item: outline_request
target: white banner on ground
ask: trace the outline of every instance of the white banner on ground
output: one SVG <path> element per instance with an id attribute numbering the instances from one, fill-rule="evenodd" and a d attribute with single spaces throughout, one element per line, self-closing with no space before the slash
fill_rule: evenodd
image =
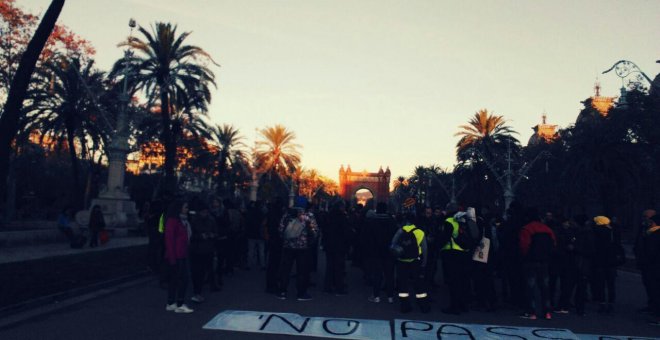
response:
<path id="1" fill-rule="evenodd" d="M 656 340 L 660 339 L 660 338 L 638 337 L 630 336 L 626 336 L 604 335 L 582 334 L 577 334 L 580 340 Z"/>
<path id="2" fill-rule="evenodd" d="M 343 339 L 391 339 L 391 333 L 389 321 L 379 320 L 369 320 L 342 318 L 306 317 L 290 313 L 276 313 L 249 311 L 240 311 L 228 310 L 217 315 L 203 327 L 204 329 L 277 334 L 308 336 Z"/>
<path id="3" fill-rule="evenodd" d="M 291 313 L 276 313 L 252 311 L 242 311 L 228 310 L 217 315 L 203 327 L 203 329 L 293 335 L 345 339 L 383 339 L 408 340 L 451 339 L 494 340 L 505 339 L 532 340 L 543 339 L 566 340 L 651 340 L 659 338 L 582 334 L 575 334 L 566 329 L 541 328 L 493 325 L 466 324 L 394 319 L 394 338 L 390 326 L 390 321 L 342 318 L 306 317 Z"/>
<path id="4" fill-rule="evenodd" d="M 510 339 L 528 340 L 543 339 L 568 340 L 580 340 L 577 336 L 569 330 L 565 329 L 539 328 L 534 328 L 510 326 L 483 325 L 473 324 L 459 324 L 435 322 L 406 320 L 396 319 L 394 323 L 395 340 L 461 339 L 465 339 L 480 340 L 485 339 L 489 340 Z"/>

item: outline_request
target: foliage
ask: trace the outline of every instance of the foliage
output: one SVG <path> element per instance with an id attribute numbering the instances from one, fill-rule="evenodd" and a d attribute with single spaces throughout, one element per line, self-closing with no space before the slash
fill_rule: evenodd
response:
<path id="1" fill-rule="evenodd" d="M 311 201 L 318 197 L 330 197 L 336 195 L 338 192 L 338 184 L 334 181 L 324 176 L 318 174 L 318 171 L 314 169 L 304 169 L 300 168 L 300 171 L 296 171 L 294 178 L 297 184 L 299 195 L 305 197 Z"/>
<path id="2" fill-rule="evenodd" d="M 244 178 L 249 176 L 250 168 L 248 160 L 244 150 L 245 144 L 242 142 L 243 138 L 240 134 L 240 131 L 231 125 L 227 124 L 219 124 L 212 127 L 210 131 L 212 138 L 218 147 L 217 160 L 217 191 L 220 196 L 225 196 L 229 194 L 229 188 L 242 177 Z"/>
<path id="3" fill-rule="evenodd" d="M 80 174 L 79 155 L 85 155 L 88 148 L 95 146 L 100 149 L 103 137 L 95 122 L 95 116 L 98 112 L 88 93 L 82 88 L 86 86 L 97 95 L 103 90 L 103 73 L 93 69 L 93 61 L 83 66 L 78 58 L 70 59 L 63 58 L 46 63 L 38 73 L 37 78 L 42 80 L 41 84 L 49 84 L 32 90 L 31 104 L 27 106 L 26 125 L 26 130 L 38 130 L 42 138 L 47 137 L 55 140 L 66 139 L 72 167 L 74 197 L 76 206 L 82 206 L 82 198 Z"/>
<path id="4" fill-rule="evenodd" d="M 280 124 L 274 126 L 265 128 L 259 131 L 261 139 L 257 141 L 255 153 L 255 165 L 259 172 L 276 174 L 282 179 L 290 176 L 295 172 L 301 161 L 299 150 L 300 145 L 293 143 L 296 137 L 294 132 L 289 130 Z"/>
<path id="5" fill-rule="evenodd" d="M 489 113 L 485 108 L 476 112 L 466 125 L 461 125 L 459 131 L 455 135 L 461 137 L 457 145 L 457 154 L 459 162 L 464 162 L 475 161 L 485 157 L 490 157 L 502 155 L 504 150 L 510 145 L 518 148 L 519 142 L 511 135 L 517 133 L 510 128 L 502 116 L 497 116 L 492 113 Z"/>
<path id="6" fill-rule="evenodd" d="M 8 89 L 21 57 L 34 33 L 40 21 L 39 16 L 24 11 L 16 5 L 16 0 L 2 0 L 0 4 L 0 47 L 0 103 L 5 101 Z M 90 42 L 73 33 L 68 27 L 61 25 L 56 25 L 40 55 L 37 67 L 50 60 L 57 55 L 73 56 L 85 60 L 94 56 L 95 51 Z"/>
<path id="7" fill-rule="evenodd" d="M 117 78 L 130 77 L 131 83 L 147 97 L 149 106 L 154 103 L 159 103 L 162 123 L 160 140 L 165 148 L 165 175 L 166 189 L 172 192 L 177 190 L 175 174 L 177 142 L 183 127 L 181 120 L 177 120 L 177 115 L 193 116 L 207 113 L 207 106 L 211 99 L 210 85 L 215 86 L 215 77 L 212 71 L 207 67 L 209 63 L 214 63 L 208 53 L 196 46 L 184 44 L 190 32 L 177 35 L 177 27 L 169 23 L 157 22 L 150 32 L 142 27 L 138 28 L 143 38 L 131 37 L 119 46 L 127 46 L 138 52 L 137 55 L 131 55 L 118 61 L 114 66 L 111 75 Z M 130 70 L 128 74 L 124 74 L 125 68 Z"/>

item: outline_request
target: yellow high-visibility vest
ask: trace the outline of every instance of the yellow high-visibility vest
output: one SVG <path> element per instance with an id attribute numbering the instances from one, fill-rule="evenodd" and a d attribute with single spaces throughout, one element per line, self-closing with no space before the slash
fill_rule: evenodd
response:
<path id="1" fill-rule="evenodd" d="M 417 242 L 418 248 L 418 255 L 422 255 L 422 251 L 421 244 L 423 239 L 425 235 L 424 231 L 420 229 L 417 229 L 413 231 L 413 235 L 415 236 Z M 412 225 L 407 225 L 401 228 L 406 232 L 409 232 L 415 228 L 416 228 L 416 226 L 411 224 Z M 417 259 L 399 259 L 399 261 L 404 262 L 412 262 Z"/>
<path id="2" fill-rule="evenodd" d="M 449 242 L 443 246 L 442 250 L 451 250 L 466 251 L 453 241 L 457 236 L 458 238 L 459 228 L 459 223 L 452 217 L 449 218 L 445 220 L 453 226 L 453 231 Z"/>
<path id="3" fill-rule="evenodd" d="M 159 233 L 164 233 L 165 225 L 165 214 L 163 213 L 160 218 L 159 220 L 159 224 L 158 229 Z"/>

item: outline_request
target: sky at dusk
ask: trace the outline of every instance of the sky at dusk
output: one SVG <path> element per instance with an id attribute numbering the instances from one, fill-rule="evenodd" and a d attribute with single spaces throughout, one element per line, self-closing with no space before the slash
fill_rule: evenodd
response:
<path id="1" fill-rule="evenodd" d="M 391 167 L 393 177 L 410 175 L 416 165 L 451 167 L 455 162 L 456 131 L 478 110 L 484 108 L 504 116 L 525 145 L 545 110 L 549 122 L 564 128 L 574 122 L 585 98 L 593 94 L 594 81 L 599 77 L 603 95 L 616 96 L 622 83 L 614 73 L 600 74 L 621 59 L 633 60 L 652 79 L 660 70 L 660 10 L 660 1 L 522 1 L 462 1 L 280 0 L 276 1 L 164 0 L 67 0 L 59 21 L 90 41 L 97 50 L 96 63 L 105 71 L 123 54 L 116 45 L 128 34 L 127 21 L 133 16 L 142 27 L 160 21 L 176 23 L 180 32 L 193 31 L 187 42 L 202 47 L 222 66 L 214 69 L 218 87 L 214 91 L 209 113 L 213 122 L 233 124 L 241 130 L 247 144 L 252 145 L 256 129 L 280 123 L 294 131 L 302 147 L 303 165 L 336 180 L 339 166 L 349 164 L 355 170 L 377 171 L 380 165 Z M 34 13 L 44 13 L 50 0 L 16 0 L 20 7 Z"/>

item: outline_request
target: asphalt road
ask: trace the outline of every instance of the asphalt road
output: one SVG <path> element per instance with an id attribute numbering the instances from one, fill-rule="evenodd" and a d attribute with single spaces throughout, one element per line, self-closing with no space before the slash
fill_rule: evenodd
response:
<path id="1" fill-rule="evenodd" d="M 0 330 L 0 340 L 59 339 L 75 340 L 106 339 L 292 339 L 288 336 L 201 329 L 204 325 L 223 310 L 236 310 L 295 313 L 305 316 L 386 320 L 390 321 L 399 318 L 467 324 L 482 324 L 545 328 L 567 328 L 575 333 L 621 335 L 645 337 L 660 337 L 660 328 L 646 324 L 647 317 L 636 313 L 636 309 L 643 305 L 645 299 L 639 275 L 620 271 L 617 283 L 618 302 L 614 313 L 610 315 L 598 315 L 593 305 L 589 306 L 586 316 L 558 315 L 552 320 L 526 320 L 518 318 L 519 311 L 503 309 L 495 313 L 472 312 L 459 316 L 443 315 L 439 310 L 446 302 L 446 289 L 442 288 L 436 293 L 431 314 L 422 314 L 416 311 L 404 316 L 399 313 L 396 304 L 367 302 L 369 291 L 364 282 L 361 272 L 349 267 L 349 295 L 338 297 L 321 293 L 319 287 L 312 288 L 310 292 L 314 299 L 306 302 L 287 300 L 283 301 L 263 292 L 265 272 L 260 270 L 239 271 L 233 276 L 226 279 L 224 290 L 216 293 L 206 293 L 207 301 L 201 304 L 188 303 L 196 310 L 191 314 L 177 314 L 165 311 L 166 291 L 160 288 L 154 279 L 110 294 L 50 312 Z M 316 283 L 322 280 L 322 276 L 314 275 L 313 279 Z M 292 282 L 290 291 L 294 291 Z"/>

